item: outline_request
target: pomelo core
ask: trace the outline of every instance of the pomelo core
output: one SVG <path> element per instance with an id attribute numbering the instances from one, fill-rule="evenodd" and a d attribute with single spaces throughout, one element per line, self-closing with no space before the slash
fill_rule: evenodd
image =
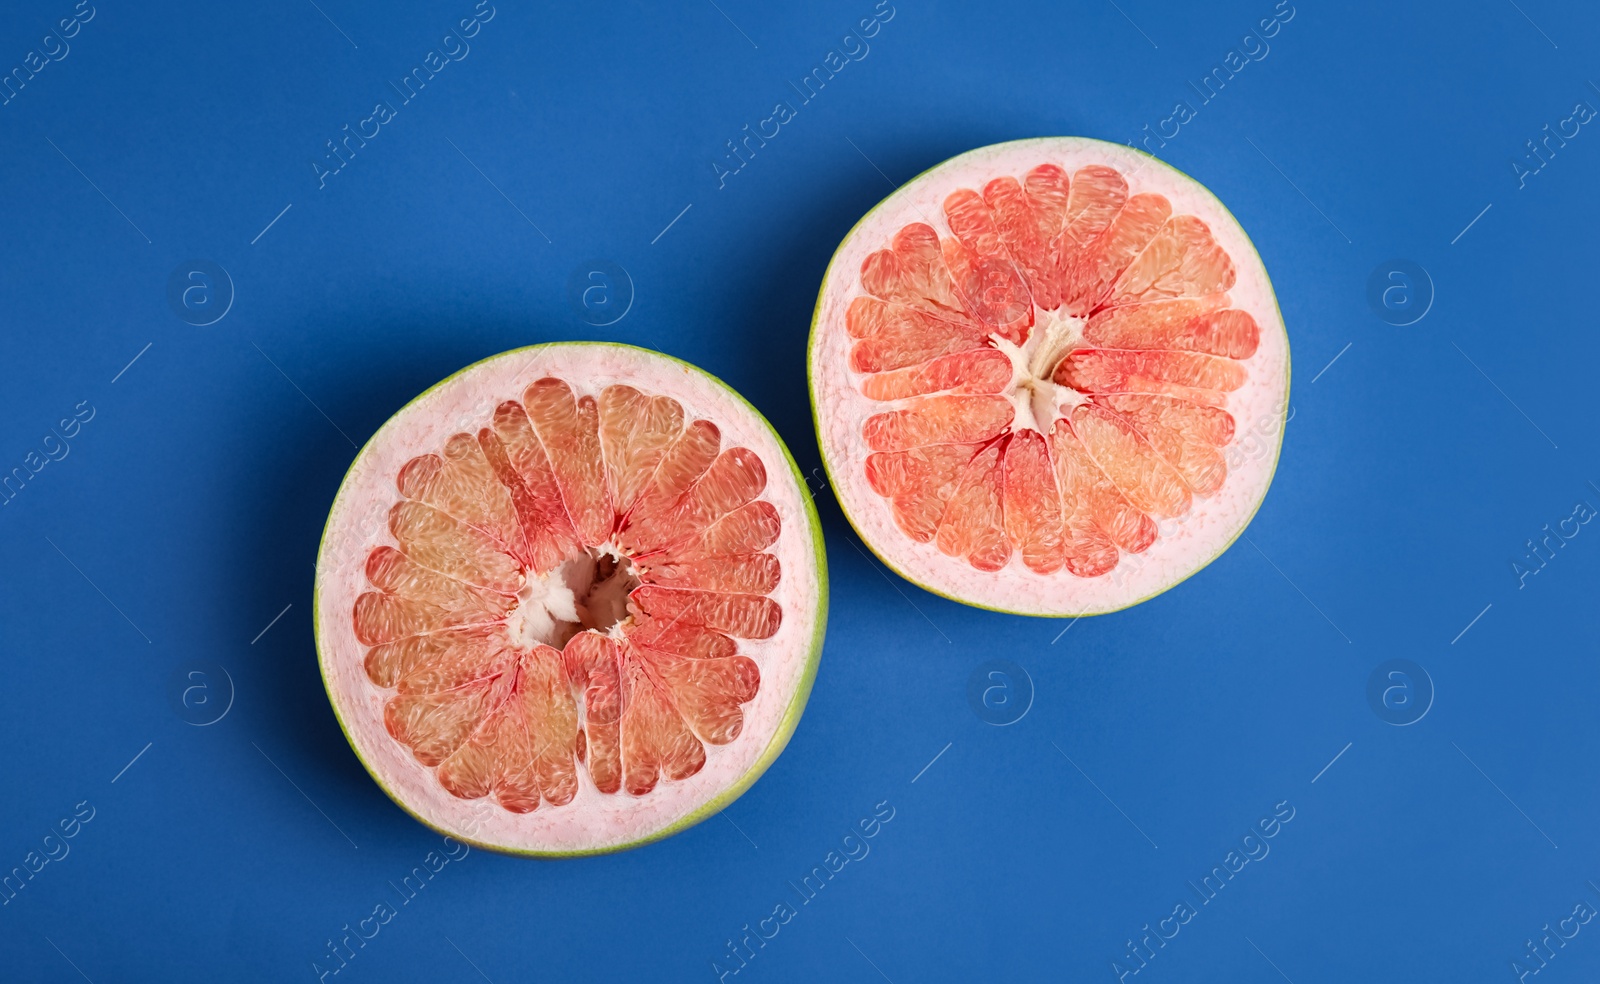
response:
<path id="1" fill-rule="evenodd" d="M 900 187 L 851 229 L 826 271 L 813 320 L 807 370 L 822 457 L 842 509 L 868 546 L 894 570 L 929 590 L 977 606 L 1032 615 L 1073 616 L 1115 611 L 1164 591 L 1206 565 L 1238 537 L 1264 498 L 1277 462 L 1288 398 L 1290 347 L 1269 278 L 1251 242 L 1228 210 L 1199 183 L 1152 157 L 1119 144 L 1071 137 L 1026 140 L 980 148 L 942 163 Z"/>
<path id="2" fill-rule="evenodd" d="M 381 787 L 407 811 L 441 832 L 487 849 L 546 856 L 598 853 L 643 844 L 688 826 L 732 802 L 776 758 L 792 733 L 814 680 L 825 619 L 826 574 L 817 515 L 785 446 L 760 414 L 726 385 L 692 366 L 648 350 L 607 343 L 565 343 L 514 350 L 470 366 L 424 393 L 389 420 L 359 453 L 334 500 L 317 563 L 315 624 L 323 681 L 350 744 Z"/>

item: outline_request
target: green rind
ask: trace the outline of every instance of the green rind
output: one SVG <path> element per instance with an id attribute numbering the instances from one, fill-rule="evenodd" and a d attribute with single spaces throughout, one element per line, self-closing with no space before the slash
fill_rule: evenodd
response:
<path id="1" fill-rule="evenodd" d="M 1208 186 L 1169 163 L 1136 147 L 1085 137 L 1035 137 L 989 145 L 964 152 L 933 165 L 903 183 L 860 218 L 842 239 L 825 271 L 812 319 L 807 350 L 807 378 L 815 433 L 823 466 L 831 487 L 839 481 L 823 438 L 813 355 L 818 342 L 818 326 L 827 287 L 845 243 L 849 242 L 857 229 L 889 201 L 901 189 L 960 157 L 988 148 L 1027 144 L 1044 144 L 1063 139 L 1090 141 L 1126 149 L 1154 161 L 1191 180 L 1236 225 L 1260 264 L 1270 287 L 1271 279 L 1264 262 L 1245 228 Z M 1157 590 L 1118 607 L 1077 613 L 1028 611 L 983 604 L 947 594 L 924 583 L 883 556 L 840 500 L 840 510 L 865 545 L 884 565 L 909 582 L 930 593 L 971 607 L 1008 614 L 1048 618 L 1074 618 L 1111 614 L 1136 606 L 1178 586 L 1207 567 L 1228 550 L 1247 529 L 1264 502 L 1280 459 L 1285 428 L 1280 426 L 1266 490 L 1234 535 L 1214 554 L 1185 575 Z M 1289 404 L 1292 356 L 1291 347 L 1285 343 L 1284 406 L 1286 411 Z M 1279 324 L 1284 324 L 1275 289 L 1270 292 Z"/>
<path id="2" fill-rule="evenodd" d="M 806 482 L 785 442 L 765 416 L 737 391 L 716 376 L 688 362 L 652 349 L 616 342 L 573 341 L 544 343 L 513 349 L 480 360 L 451 374 L 409 401 L 386 421 L 358 451 L 336 494 L 318 548 L 318 573 L 327 545 L 332 516 L 348 484 L 355 465 L 398 416 L 439 388 L 485 363 L 513 353 L 529 353 L 552 348 L 577 346 L 636 350 L 674 362 L 714 382 L 743 404 L 774 438 L 795 481 L 808 522 L 818 580 L 817 611 L 807 653 L 805 669 L 778 728 L 755 763 L 734 784 L 699 809 L 637 840 L 607 847 L 569 851 L 518 850 L 466 837 L 441 828 L 420 816 L 388 786 L 358 748 L 332 691 L 321 634 L 320 611 L 320 577 L 315 578 L 312 609 L 314 637 L 318 655 L 319 670 L 338 724 L 353 752 L 377 785 L 400 808 L 418 822 L 440 834 L 473 847 L 507 855 L 553 859 L 602 855 L 633 849 L 664 839 L 700 822 L 731 804 L 759 779 L 783 751 L 796 728 L 815 682 L 826 628 L 828 601 L 828 576 L 822 529 L 812 496 L 804 494 Z"/>

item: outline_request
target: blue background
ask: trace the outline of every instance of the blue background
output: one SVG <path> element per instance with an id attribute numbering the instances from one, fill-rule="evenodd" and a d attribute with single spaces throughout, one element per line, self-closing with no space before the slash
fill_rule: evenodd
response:
<path id="1" fill-rule="evenodd" d="M 0 511 L 2 651 L 0 869 L 10 870 L 84 801 L 94 817 L 0 914 L 0 964 L 14 981 L 315 981 L 337 937 L 442 843 L 383 796 L 340 737 L 317 674 L 310 620 L 314 554 L 332 494 L 359 444 L 410 397 L 469 361 L 549 339 L 608 338 L 662 349 L 717 373 L 766 412 L 808 472 L 818 463 L 801 364 L 816 287 L 837 242 L 893 185 L 958 152 L 1011 138 L 1074 133 L 1130 143 L 1188 102 L 1193 115 L 1158 153 L 1212 188 L 1252 234 L 1276 283 L 1295 358 L 1293 413 L 1271 494 L 1242 541 L 1194 578 L 1136 609 L 1076 624 L 984 613 L 920 592 L 869 561 L 827 490 L 818 492 L 834 586 L 826 649 L 809 708 L 785 755 L 727 814 L 642 851 L 554 864 L 473 853 L 447 867 L 349 960 L 337 981 L 716 980 L 727 948 L 884 800 L 895 815 L 854 861 L 728 981 L 1115 980 L 1127 939 L 1166 915 L 1257 821 L 1287 800 L 1294 819 L 1133 981 L 1513 980 L 1526 938 L 1600 896 L 1594 584 L 1600 571 L 1600 528 L 1583 527 L 1524 583 L 1525 541 L 1600 498 L 1593 388 L 1597 135 L 1585 127 L 1530 177 L 1510 166 L 1581 101 L 1600 108 L 1600 12 L 1576 3 L 1300 4 L 1262 56 L 1205 104 L 1190 86 L 1275 10 L 1271 0 L 974 5 L 898 1 L 863 55 L 803 106 L 790 88 L 874 10 L 871 0 L 531 6 L 503 0 L 470 46 L 321 188 L 312 164 L 473 8 L 472 1 L 95 4 L 69 49 L 0 109 L 0 469 L 20 468 L 82 400 L 95 416 Z M 1428 715 L 1408 728 L 1384 723 L 1365 696 L 1373 668 L 1398 657 L 1421 664 L 1438 692 Z M 198 328 L 168 306 L 168 276 L 194 258 L 225 267 L 237 293 L 225 318 Z M 992 727 L 967 698 L 973 670 L 996 656 L 1020 663 L 1036 692 L 1025 718 Z M 1436 294 L 1425 318 L 1400 328 L 1368 302 L 1368 278 L 1397 256 L 1426 268 Z M 636 295 L 624 319 L 594 328 L 567 288 L 597 258 L 625 268 Z M 0 71 L 20 64 L 71 0 L 29 0 L 0 12 Z M 782 99 L 797 116 L 722 188 L 711 163 Z M 201 660 L 211 688 L 235 690 L 226 717 L 198 728 L 175 711 L 171 690 Z M 1600 972 L 1600 921 L 1557 950 L 1539 981 L 1579 981 Z"/>

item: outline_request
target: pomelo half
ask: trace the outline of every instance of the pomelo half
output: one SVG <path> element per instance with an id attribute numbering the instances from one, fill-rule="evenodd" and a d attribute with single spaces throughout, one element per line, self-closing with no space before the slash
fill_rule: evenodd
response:
<path id="1" fill-rule="evenodd" d="M 829 264 L 814 313 L 809 354 L 811 395 L 823 460 L 844 513 L 871 549 L 893 569 L 929 590 L 976 606 L 1031 615 L 1072 616 L 1115 611 L 1164 591 L 1209 563 L 1240 535 L 1264 497 L 1277 462 L 1290 380 L 1287 335 L 1266 270 L 1245 233 L 1226 208 L 1197 181 L 1127 146 L 1082 138 L 1042 138 L 983 147 L 944 162 L 901 186 L 853 227 Z"/>
<path id="2" fill-rule="evenodd" d="M 389 420 L 357 455 L 332 506 L 317 563 L 315 626 L 322 674 L 333 708 L 354 750 L 381 787 L 414 817 L 445 834 L 487 849 L 546 856 L 599 853 L 639 845 L 696 823 L 738 797 L 782 751 L 806 703 L 819 660 L 826 611 L 826 570 L 816 510 L 782 441 L 759 413 L 719 379 L 660 353 L 618 344 L 567 342 L 513 350 L 470 366 L 425 392 Z"/>

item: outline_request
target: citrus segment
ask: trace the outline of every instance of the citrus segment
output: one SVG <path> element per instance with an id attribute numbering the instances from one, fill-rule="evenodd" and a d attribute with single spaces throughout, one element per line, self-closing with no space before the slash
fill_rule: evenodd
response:
<path id="1" fill-rule="evenodd" d="M 1190 493 L 1174 469 L 1158 455 L 1139 432 L 1125 418 L 1089 402 L 1072 411 L 1070 419 L 1072 428 L 1080 437 L 1090 456 L 1110 480 L 1135 508 L 1157 517 L 1181 516 L 1189 510 Z"/>
<path id="2" fill-rule="evenodd" d="M 511 496 L 504 486 L 494 480 L 493 469 L 477 441 L 465 434 L 451 438 L 441 455 L 431 454 L 415 457 L 403 467 L 397 480 L 402 495 L 435 508 L 477 528 L 494 539 L 503 551 L 525 558 L 526 550 L 522 528 L 517 519 Z"/>
<path id="3" fill-rule="evenodd" d="M 927 394 L 949 391 L 959 393 L 999 393 L 1010 382 L 1012 371 L 1011 362 L 1001 353 L 991 348 L 977 348 L 950 355 L 939 357 L 905 369 L 883 372 L 867 377 L 863 383 L 863 393 L 873 400 L 892 401 Z"/>
<path id="4" fill-rule="evenodd" d="M 822 576 L 814 513 L 783 447 L 755 412 L 710 377 L 660 356 L 621 346 L 583 345 L 539 348 L 523 373 L 503 356 L 467 370 L 407 408 L 363 451 L 336 502 L 319 567 L 319 637 L 329 692 L 359 754 L 402 805 L 455 836 L 509 850 L 556 854 L 613 849 L 676 830 L 742 790 L 782 747 L 809 687 L 820 637 Z M 388 516 L 387 535 L 362 535 L 356 516 L 374 511 Z"/>
<path id="5" fill-rule="evenodd" d="M 659 517 L 674 507 L 715 460 L 721 441 L 720 433 L 715 425 L 703 420 L 695 420 L 684 429 L 663 454 L 650 479 L 628 513 L 628 522 L 618 531 L 619 541 L 626 548 L 645 553 L 662 545 L 657 527 Z"/>
<path id="6" fill-rule="evenodd" d="M 1056 615 L 1111 610 L 1163 589 L 1200 567 L 1235 537 L 1264 494 L 1274 461 L 1227 454 L 1242 425 L 1275 433 L 1286 411 L 1288 346 L 1265 270 L 1231 214 L 1193 180 L 1127 148 L 1072 137 L 986 147 L 941 165 L 898 190 L 854 229 L 828 268 L 813 326 L 809 371 L 822 451 L 845 512 L 869 544 L 898 571 L 954 597 L 994 607 Z M 1141 563 L 1116 574 L 1134 554 Z"/>
<path id="7" fill-rule="evenodd" d="M 395 505 L 390 514 L 390 530 L 407 558 L 426 571 L 434 571 L 456 581 L 507 594 L 514 594 L 522 582 L 516 559 L 505 551 L 504 547 L 476 529 L 437 509 L 416 501 L 404 501 Z"/>
<path id="8" fill-rule="evenodd" d="M 533 383 L 524 394 L 523 402 L 535 430 L 548 455 L 561 496 L 572 525 L 586 546 L 603 543 L 612 532 L 613 522 L 598 435 L 598 408 L 592 395 L 577 400 L 565 380 L 547 378 Z"/>
<path id="9" fill-rule="evenodd" d="M 1157 534 L 1155 523 L 1146 513 L 1133 505 L 1092 458 L 1079 435 L 1066 421 L 1058 421 L 1052 435 L 1051 448 L 1067 521 L 1069 547 L 1076 543 L 1081 549 L 1079 560 L 1082 565 L 1098 569 L 1103 564 L 1107 570 L 1118 562 L 1115 550 L 1106 553 L 1105 545 L 1113 545 L 1130 554 L 1139 553 L 1150 547 Z M 1068 568 L 1072 569 L 1070 548 Z"/>
<path id="10" fill-rule="evenodd" d="M 1215 406 L 1225 406 L 1225 392 L 1237 389 L 1246 382 L 1246 372 L 1239 362 L 1192 352 L 1082 348 L 1070 353 L 1060 363 L 1053 376 L 1055 382 L 1088 394 L 1123 392 L 1181 394 L 1194 393 Z"/>
<path id="11" fill-rule="evenodd" d="M 962 469 L 954 490 L 942 513 L 935 540 L 940 550 L 950 556 L 965 558 L 974 568 L 987 571 L 999 570 L 1011 555 L 1011 546 L 1002 527 L 1001 497 L 1003 477 L 999 460 L 1000 446 L 991 444 L 973 457 Z"/>
<path id="12" fill-rule="evenodd" d="M 1190 490 L 1200 495 L 1209 495 L 1221 488 L 1226 478 L 1226 462 L 1218 449 L 1231 441 L 1234 429 L 1234 419 L 1224 411 L 1167 397 L 1130 394 L 1098 396 L 1096 402 L 1129 422 L 1135 430 L 1146 438 L 1157 453 L 1176 469 Z"/>
<path id="13" fill-rule="evenodd" d="M 1093 240 L 1068 254 L 1072 264 L 1066 272 L 1069 308 L 1075 311 L 1093 311 L 1106 297 L 1117 277 L 1130 267 L 1135 258 L 1142 256 L 1170 215 L 1170 205 L 1162 195 L 1140 194 L 1129 198 L 1105 230 Z"/>
<path id="14" fill-rule="evenodd" d="M 638 646 L 636 651 L 648 667 L 665 682 L 676 707 L 697 737 L 708 744 L 723 745 L 738 737 L 743 721 L 741 705 L 751 700 L 758 691 L 760 683 L 759 669 L 752 659 L 742 656 L 712 659 L 697 659 Z"/>
<path id="15" fill-rule="evenodd" d="M 1060 497 L 1043 438 L 1034 430 L 1017 433 L 1008 444 L 1004 461 L 1005 477 L 1003 508 L 1006 535 L 1018 548 L 1023 564 L 1041 574 L 1052 574 L 1063 565 L 1063 521 Z"/>
<path id="16" fill-rule="evenodd" d="M 510 665 L 516 652 L 504 646 L 500 639 L 479 637 L 452 646 L 430 659 L 418 661 L 398 678 L 394 686 L 399 694 L 427 694 L 444 693 L 480 680 L 497 676 Z M 435 636 L 411 636 L 400 643 L 431 639 Z M 455 632 L 473 630 L 449 630 Z"/>
<path id="17" fill-rule="evenodd" d="M 683 780 L 700 771 L 706 760 L 703 746 L 691 733 L 656 681 L 648 674 L 639 660 L 626 658 L 633 655 L 626 645 L 622 645 L 623 700 L 630 711 L 622 716 L 622 747 L 624 766 L 624 782 L 628 793 L 639 797 L 653 790 L 662 776 L 670 780 Z"/>
<path id="18" fill-rule="evenodd" d="M 381 592 L 369 592 L 358 598 L 354 612 L 354 632 L 364 644 L 375 645 L 454 626 L 486 622 L 501 617 L 514 606 L 512 595 L 498 595 L 461 582 L 417 564 L 393 548 L 379 548 L 371 554 L 367 567 L 367 579 Z"/>
<path id="19" fill-rule="evenodd" d="M 1000 433 L 1012 420 L 1011 402 L 1002 396 L 928 396 L 927 397 L 908 402 L 905 408 L 870 417 L 863 430 L 867 444 L 874 450 L 889 451 L 947 443 L 972 443 L 986 440 Z"/>
<path id="20" fill-rule="evenodd" d="M 368 651 L 364 664 L 366 675 L 378 686 L 387 688 L 399 686 L 401 680 L 415 668 L 430 668 L 435 661 L 481 660 L 499 652 L 500 646 L 492 626 L 480 625 L 439 631 L 423 635 L 407 635 L 392 642 L 375 645 Z"/>
<path id="21" fill-rule="evenodd" d="M 1227 302 L 1227 295 L 1208 295 L 1202 298 L 1152 302 L 1112 308 L 1089 320 L 1084 330 L 1084 340 L 1094 345 L 1124 349 L 1162 349 L 1201 352 L 1243 360 L 1253 355 L 1259 343 L 1259 328 L 1248 312 L 1221 306 Z"/>
<path id="22" fill-rule="evenodd" d="M 1088 276 L 1089 258 L 1087 253 L 1116 218 L 1127 199 L 1127 185 L 1121 173 L 1112 167 L 1093 165 L 1078 170 L 1070 179 L 1066 226 L 1054 242 L 1054 259 L 1062 281 L 1062 302 L 1070 313 L 1081 314 L 1087 312 Z"/>
<path id="23" fill-rule="evenodd" d="M 620 736 L 622 701 L 617 644 L 611 639 L 593 633 L 582 633 L 572 639 L 562 653 L 564 662 L 571 683 L 582 694 L 583 727 L 576 736 L 577 759 L 586 765 L 592 780 L 601 793 L 614 793 L 620 788 L 622 772 Z"/>
<path id="24" fill-rule="evenodd" d="M 726 635 L 704 627 L 667 619 L 656 619 L 646 616 L 637 621 L 630 639 L 637 646 L 678 653 L 685 656 L 701 658 L 714 658 L 734 655 L 739 647 Z"/>
<path id="25" fill-rule="evenodd" d="M 903 303 L 937 317 L 942 317 L 961 325 L 970 324 L 946 266 L 937 232 L 926 223 L 911 223 L 894 234 L 891 247 L 873 253 L 861 265 L 861 284 L 868 293 L 889 301 Z"/>
<path id="26" fill-rule="evenodd" d="M 654 583 L 663 587 L 683 587 L 714 591 L 768 594 L 776 586 L 781 576 L 781 570 L 776 558 L 769 554 L 761 553 L 709 558 L 681 563 L 664 562 L 657 570 Z"/>
<path id="27" fill-rule="evenodd" d="M 626 516 L 634 502 L 656 470 L 661 460 L 683 428 L 683 407 L 671 398 L 646 396 L 630 386 L 620 385 L 605 388 L 599 402 L 600 438 L 605 459 L 611 500 L 617 513 Z"/>
<path id="28" fill-rule="evenodd" d="M 479 440 L 498 482 L 507 490 L 519 519 L 527 549 L 524 558 L 533 571 L 546 573 L 579 547 L 579 542 L 570 518 L 562 503 L 549 458 L 535 433 L 525 410 L 520 402 L 508 401 L 499 405 L 494 412 L 492 429 L 480 429 Z"/>
<path id="29" fill-rule="evenodd" d="M 1005 250 L 1021 270 L 1033 297 L 1047 296 L 1053 299 L 1059 295 L 1059 279 L 1049 247 L 1059 228 L 1059 216 L 1046 204 L 1037 209 L 1030 202 L 1028 193 L 1015 178 L 1007 176 L 990 181 L 983 189 L 983 201 L 992 214 L 992 222 Z"/>
<path id="30" fill-rule="evenodd" d="M 933 538 L 945 505 L 953 491 L 960 471 L 974 456 L 975 447 L 966 445 L 930 445 L 902 452 L 873 454 L 866 459 L 865 474 L 872 488 L 891 502 L 896 521 L 905 533 L 918 541 L 925 542 Z"/>
<path id="31" fill-rule="evenodd" d="M 1213 240 L 1209 226 L 1193 215 L 1178 215 L 1168 220 L 1122 272 L 1108 301 L 1112 306 L 1143 301 L 1200 296 L 1228 290 L 1235 283 L 1235 271 L 1231 258 Z"/>
<path id="32" fill-rule="evenodd" d="M 760 499 L 733 510 L 709 525 L 697 538 L 679 541 L 662 550 L 659 555 L 661 561 L 680 560 L 685 561 L 742 554 L 766 548 L 776 540 L 781 528 L 781 521 L 772 504 Z"/>
<path id="33" fill-rule="evenodd" d="M 945 354 L 980 348 L 984 342 L 984 333 L 977 324 L 946 321 L 924 308 L 888 302 L 876 297 L 863 297 L 853 303 L 847 316 L 847 326 L 852 336 L 860 339 L 852 349 L 851 362 L 856 371 L 870 373 L 916 365 Z"/>
<path id="34" fill-rule="evenodd" d="M 642 545 L 663 545 L 696 537 L 732 510 L 754 499 L 766 485 L 765 471 L 758 456 L 744 448 L 734 448 L 720 454 L 692 486 L 669 509 L 643 517 L 634 517 L 632 539 Z"/>

